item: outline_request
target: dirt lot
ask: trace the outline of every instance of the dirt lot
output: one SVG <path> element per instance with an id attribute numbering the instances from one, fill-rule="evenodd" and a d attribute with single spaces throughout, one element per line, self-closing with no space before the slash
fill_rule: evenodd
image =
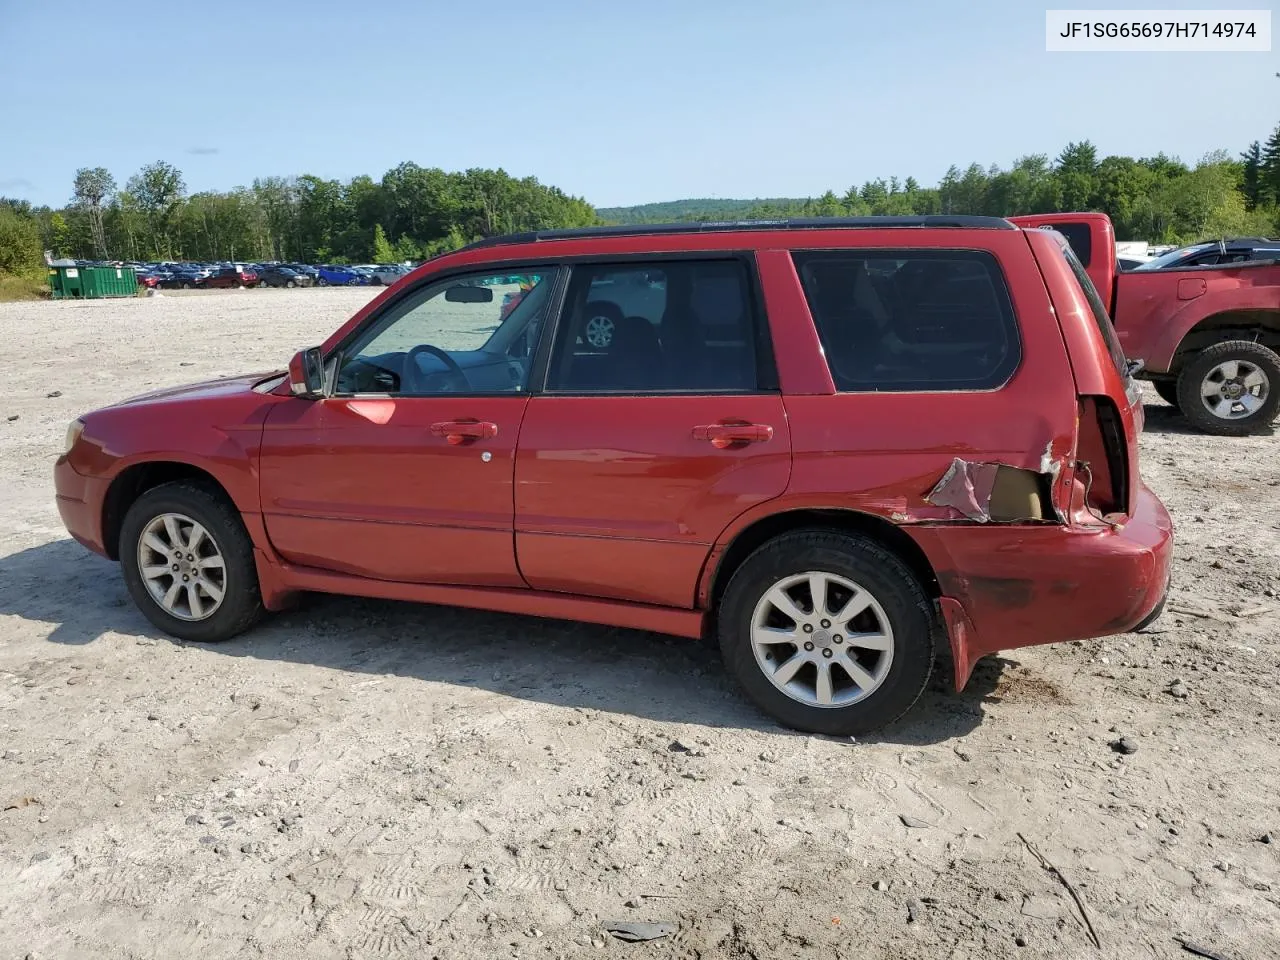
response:
<path id="1" fill-rule="evenodd" d="M 53 503 L 50 472 L 68 421 L 84 410 L 159 386 L 280 365 L 295 348 L 318 341 L 373 293 L 367 290 L 267 290 L 109 302 L 0 305 L 7 389 L 0 405 L 0 802 L 0 958 L 431 957 L 1182 957 L 1185 938 L 1235 960 L 1280 956 L 1280 750 L 1276 683 L 1280 637 L 1280 439 L 1221 440 L 1187 433 L 1172 410 L 1150 394 L 1144 473 L 1176 516 L 1178 543 L 1173 603 L 1178 610 L 1142 634 L 1026 651 L 983 663 L 961 696 L 938 682 L 906 720 L 876 739 L 857 743 L 791 734 L 761 717 L 724 678 L 713 651 L 662 636 L 437 608 L 321 597 L 228 645 L 199 647 L 159 637 L 130 603 L 116 568 L 66 539 Z M 629 946 L 603 930 L 617 919 L 671 921 L 677 932 L 663 940 Z M 1035 858 L 1034 846 L 1073 887 L 1102 946 L 1096 948 L 1066 885 Z M 1138 750 L 1122 757 L 1109 746 L 1123 734 Z"/>

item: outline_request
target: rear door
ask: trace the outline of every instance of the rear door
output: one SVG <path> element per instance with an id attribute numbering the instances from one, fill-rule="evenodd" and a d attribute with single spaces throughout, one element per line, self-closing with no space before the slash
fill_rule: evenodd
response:
<path id="1" fill-rule="evenodd" d="M 530 398 L 516 453 L 516 552 L 521 572 L 532 588 L 692 608 L 699 574 L 717 536 L 744 510 L 784 493 L 790 476 L 790 435 L 761 310 L 755 296 L 754 263 L 749 256 L 725 255 L 714 258 L 633 260 L 579 263 L 574 268 L 548 364 L 545 391 Z"/>

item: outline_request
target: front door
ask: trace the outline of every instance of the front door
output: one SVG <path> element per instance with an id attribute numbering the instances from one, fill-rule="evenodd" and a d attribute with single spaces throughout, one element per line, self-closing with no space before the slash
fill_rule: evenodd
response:
<path id="1" fill-rule="evenodd" d="M 517 283 L 507 283 L 507 274 L 454 276 L 405 293 L 376 314 L 326 361 L 332 394 L 320 400 L 293 399 L 274 408 L 265 426 L 261 465 L 262 501 L 267 532 L 275 548 L 288 562 L 390 581 L 522 587 L 513 549 L 513 473 L 516 442 L 528 400 L 527 377 L 557 271 L 548 268 Z M 513 307 L 503 308 L 504 293 L 524 293 Z"/>
<path id="2" fill-rule="evenodd" d="M 762 315 L 752 305 L 749 261 L 743 258 L 575 265 L 549 363 L 546 390 L 532 398 L 525 413 L 516 460 L 516 548 L 521 571 L 531 588 L 692 608 L 699 574 L 717 537 L 741 512 L 785 492 L 791 467 L 790 437 L 782 400 L 774 382 Z"/>

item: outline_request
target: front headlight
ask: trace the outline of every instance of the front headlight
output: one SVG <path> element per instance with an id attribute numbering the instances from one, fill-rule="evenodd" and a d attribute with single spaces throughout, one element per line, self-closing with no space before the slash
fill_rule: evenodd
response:
<path id="1" fill-rule="evenodd" d="M 69 455 L 82 434 L 84 429 L 84 423 L 78 418 L 68 426 L 65 439 L 64 456 Z"/>

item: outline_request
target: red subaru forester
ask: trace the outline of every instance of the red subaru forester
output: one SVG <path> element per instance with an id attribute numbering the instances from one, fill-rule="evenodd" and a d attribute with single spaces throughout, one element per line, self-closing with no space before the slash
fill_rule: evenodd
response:
<path id="1" fill-rule="evenodd" d="M 1109 319 L 1062 236 L 980 216 L 721 223 L 550 231 L 491 238 L 429 262 L 382 292 L 318 347 L 297 353 L 285 371 L 160 391 L 90 413 L 73 423 L 55 470 L 58 507 L 70 533 L 93 551 L 120 561 L 131 596 L 159 629 L 188 640 L 225 641 L 303 590 L 413 600 L 717 638 L 727 666 L 756 704 L 791 727 L 829 734 L 862 734 L 900 717 L 918 697 L 932 672 L 935 637 L 948 637 L 959 689 L 978 658 L 995 650 L 1127 632 L 1159 615 L 1169 585 L 1171 518 L 1138 474 L 1142 405 Z M 504 315 L 505 294 L 522 294 Z"/>

